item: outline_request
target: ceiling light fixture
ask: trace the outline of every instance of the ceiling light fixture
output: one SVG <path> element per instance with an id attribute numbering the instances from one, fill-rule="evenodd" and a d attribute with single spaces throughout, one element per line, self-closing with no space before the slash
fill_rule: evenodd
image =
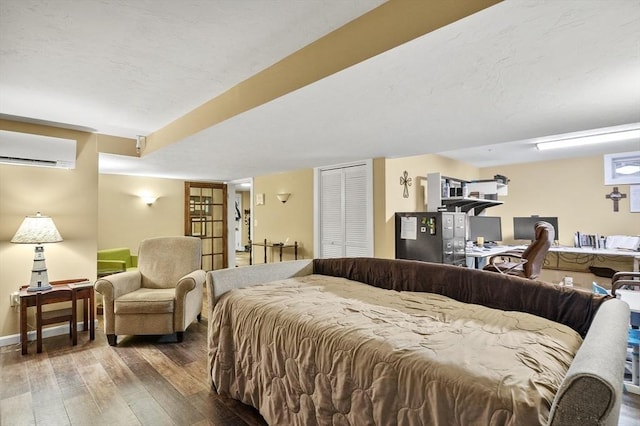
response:
<path id="1" fill-rule="evenodd" d="M 595 131 L 572 134 L 560 135 L 548 138 L 539 139 L 540 142 L 536 143 L 537 150 L 544 150 L 566 148 L 596 144 L 603 143 L 617 142 L 635 139 L 640 139 L 640 128 L 637 123 L 632 129 L 627 126 L 619 126 L 615 128 L 605 129 L 600 129 Z M 623 127 L 627 127 L 625 130 Z"/>

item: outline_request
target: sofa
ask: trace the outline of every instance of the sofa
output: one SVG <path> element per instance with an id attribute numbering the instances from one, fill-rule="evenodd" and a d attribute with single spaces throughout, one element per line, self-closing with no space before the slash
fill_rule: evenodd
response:
<path id="1" fill-rule="evenodd" d="M 132 254 L 131 253 L 129 248 L 113 248 L 107 249 L 99 250 L 97 254 L 97 276 L 102 277 L 116 273 L 129 271 L 137 269 L 137 256 Z"/>
<path id="2" fill-rule="evenodd" d="M 399 419 L 418 406 L 435 406 L 428 398 L 436 398 L 443 392 L 433 392 L 426 400 L 416 400 L 417 390 L 412 391 L 414 407 L 403 408 L 397 403 L 398 392 L 386 392 L 393 403 L 383 398 L 375 400 L 375 382 L 365 394 L 374 396 L 359 405 L 378 418 L 363 417 L 354 406 L 339 405 L 355 396 L 336 393 L 354 384 L 340 375 L 333 377 L 330 370 L 322 382 L 317 363 L 320 355 L 314 350 L 293 356 L 285 353 L 326 340 L 323 334 L 292 345 L 279 336 L 273 339 L 266 336 L 268 329 L 258 329 L 258 347 L 250 358 L 240 352 L 250 346 L 245 339 L 236 341 L 236 337 L 252 332 L 273 313 L 271 308 L 258 307 L 261 319 L 254 323 L 247 317 L 238 323 L 224 318 L 238 310 L 247 290 L 274 285 L 273 297 L 280 299 L 280 311 L 292 321 L 297 317 L 286 313 L 293 302 L 287 302 L 291 288 L 281 289 L 284 282 L 312 277 L 338 277 L 345 280 L 345 286 L 351 281 L 400 294 L 404 292 L 434 293 L 468 305 L 470 310 L 479 305 L 511 315 L 530 314 L 567 327 L 567 333 L 576 333 L 580 342 L 557 383 L 545 390 L 550 392 L 539 417 L 539 425 L 616 425 L 621 405 L 629 312 L 628 305 L 614 298 L 518 277 L 454 266 L 402 260 L 353 258 L 304 260 L 207 272 L 209 335 L 208 379 L 214 390 L 256 407 L 269 423 L 305 424 L 310 421 L 323 423 L 321 416 L 341 420 L 396 424 L 413 424 Z M 304 331 L 297 333 L 302 339 L 309 335 L 313 315 L 297 315 Z M 446 409 L 436 414 L 447 423 L 469 424 Z M 349 355 L 353 366 L 357 361 L 355 353 L 365 350 L 364 343 L 355 345 Z M 379 303 L 366 309 L 370 315 L 383 309 Z M 523 424 L 514 411 L 509 424 Z M 236 300 L 229 310 L 223 311 L 226 300 Z M 286 333 L 291 325 L 278 327 L 278 333 Z M 381 324 L 386 323 L 390 313 L 376 320 Z M 330 356 L 344 356 L 344 348 Z M 311 382 L 300 374 L 311 372 Z M 460 392 L 459 384 L 455 384 L 451 392 Z M 347 317 L 337 316 L 339 322 L 347 322 Z M 283 354 L 282 360 L 273 358 L 273 354 Z M 469 399 L 469 395 L 457 393 L 458 397 Z M 348 336 L 351 340 L 358 334 L 354 331 Z M 322 303 L 311 299 L 311 306 Z M 371 379 L 371 372 L 360 376 Z M 377 342 L 385 347 L 387 339 Z M 304 285 L 294 281 L 294 287 Z M 339 328 L 328 333 L 341 332 Z"/>

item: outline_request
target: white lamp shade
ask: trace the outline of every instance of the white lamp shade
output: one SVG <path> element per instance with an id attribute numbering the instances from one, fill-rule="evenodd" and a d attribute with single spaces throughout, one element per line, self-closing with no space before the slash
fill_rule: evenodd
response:
<path id="1" fill-rule="evenodd" d="M 50 216 L 42 216 L 39 212 L 36 216 L 27 216 L 24 220 L 11 240 L 12 243 L 36 244 L 62 242 L 63 240 Z"/>

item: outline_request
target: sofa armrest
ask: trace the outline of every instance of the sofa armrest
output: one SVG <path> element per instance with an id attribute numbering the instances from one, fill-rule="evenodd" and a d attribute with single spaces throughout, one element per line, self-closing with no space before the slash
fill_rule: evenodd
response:
<path id="1" fill-rule="evenodd" d="M 137 267 L 138 265 L 138 256 L 136 255 L 131 255 L 130 258 L 131 263 L 131 267 Z"/>
<path id="2" fill-rule="evenodd" d="M 115 319 L 114 302 L 118 297 L 136 290 L 141 287 L 141 275 L 139 271 L 128 271 L 111 275 L 98 279 L 95 284 L 95 290 L 102 295 L 103 300 L 104 318 L 104 328 L 106 334 L 114 334 L 114 325 Z"/>
<path id="3" fill-rule="evenodd" d="M 209 291 L 207 292 L 209 312 L 212 312 L 215 302 L 225 293 L 236 288 L 241 288 L 276 280 L 308 275 L 313 273 L 313 261 L 309 259 L 266 264 L 263 264 L 243 267 L 210 271 L 206 273 L 206 284 Z"/>
<path id="4" fill-rule="evenodd" d="M 597 312 L 584 340 L 573 361 L 552 403 L 548 424 L 553 425 L 583 426 L 587 424 L 610 425 L 617 425 L 622 397 L 624 369 L 629 321 L 629 308 L 627 304 L 617 299 L 610 299 L 601 305 Z"/>
<path id="5" fill-rule="evenodd" d="M 205 270 L 197 270 L 192 272 L 181 278 L 176 286 L 176 296 L 177 300 L 184 298 L 187 293 L 195 289 L 199 286 L 203 285 L 205 281 Z"/>
<path id="6" fill-rule="evenodd" d="M 176 300 L 174 320 L 174 329 L 179 332 L 184 331 L 189 325 L 202 311 L 203 293 L 203 289 L 206 274 L 204 270 L 196 270 L 181 278 L 176 286 L 175 295 Z"/>
<path id="7" fill-rule="evenodd" d="M 101 293 L 104 299 L 110 299 L 114 300 L 123 295 L 139 289 L 141 286 L 141 275 L 139 271 L 128 271 L 107 276 L 97 280 L 95 286 L 97 292 Z"/>

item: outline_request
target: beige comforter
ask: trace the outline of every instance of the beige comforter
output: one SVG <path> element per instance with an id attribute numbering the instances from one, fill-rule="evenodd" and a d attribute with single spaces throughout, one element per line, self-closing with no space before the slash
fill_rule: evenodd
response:
<path id="1" fill-rule="evenodd" d="M 222 296 L 215 306 L 210 330 L 212 378 L 218 391 L 258 408 L 268 423 L 283 425 L 534 425 L 546 422 L 553 397 L 582 341 L 579 335 L 568 327 L 530 314 L 503 311 L 458 302 L 444 296 L 429 293 L 399 292 L 381 289 L 345 279 L 320 275 L 310 275 L 232 291 Z"/>

